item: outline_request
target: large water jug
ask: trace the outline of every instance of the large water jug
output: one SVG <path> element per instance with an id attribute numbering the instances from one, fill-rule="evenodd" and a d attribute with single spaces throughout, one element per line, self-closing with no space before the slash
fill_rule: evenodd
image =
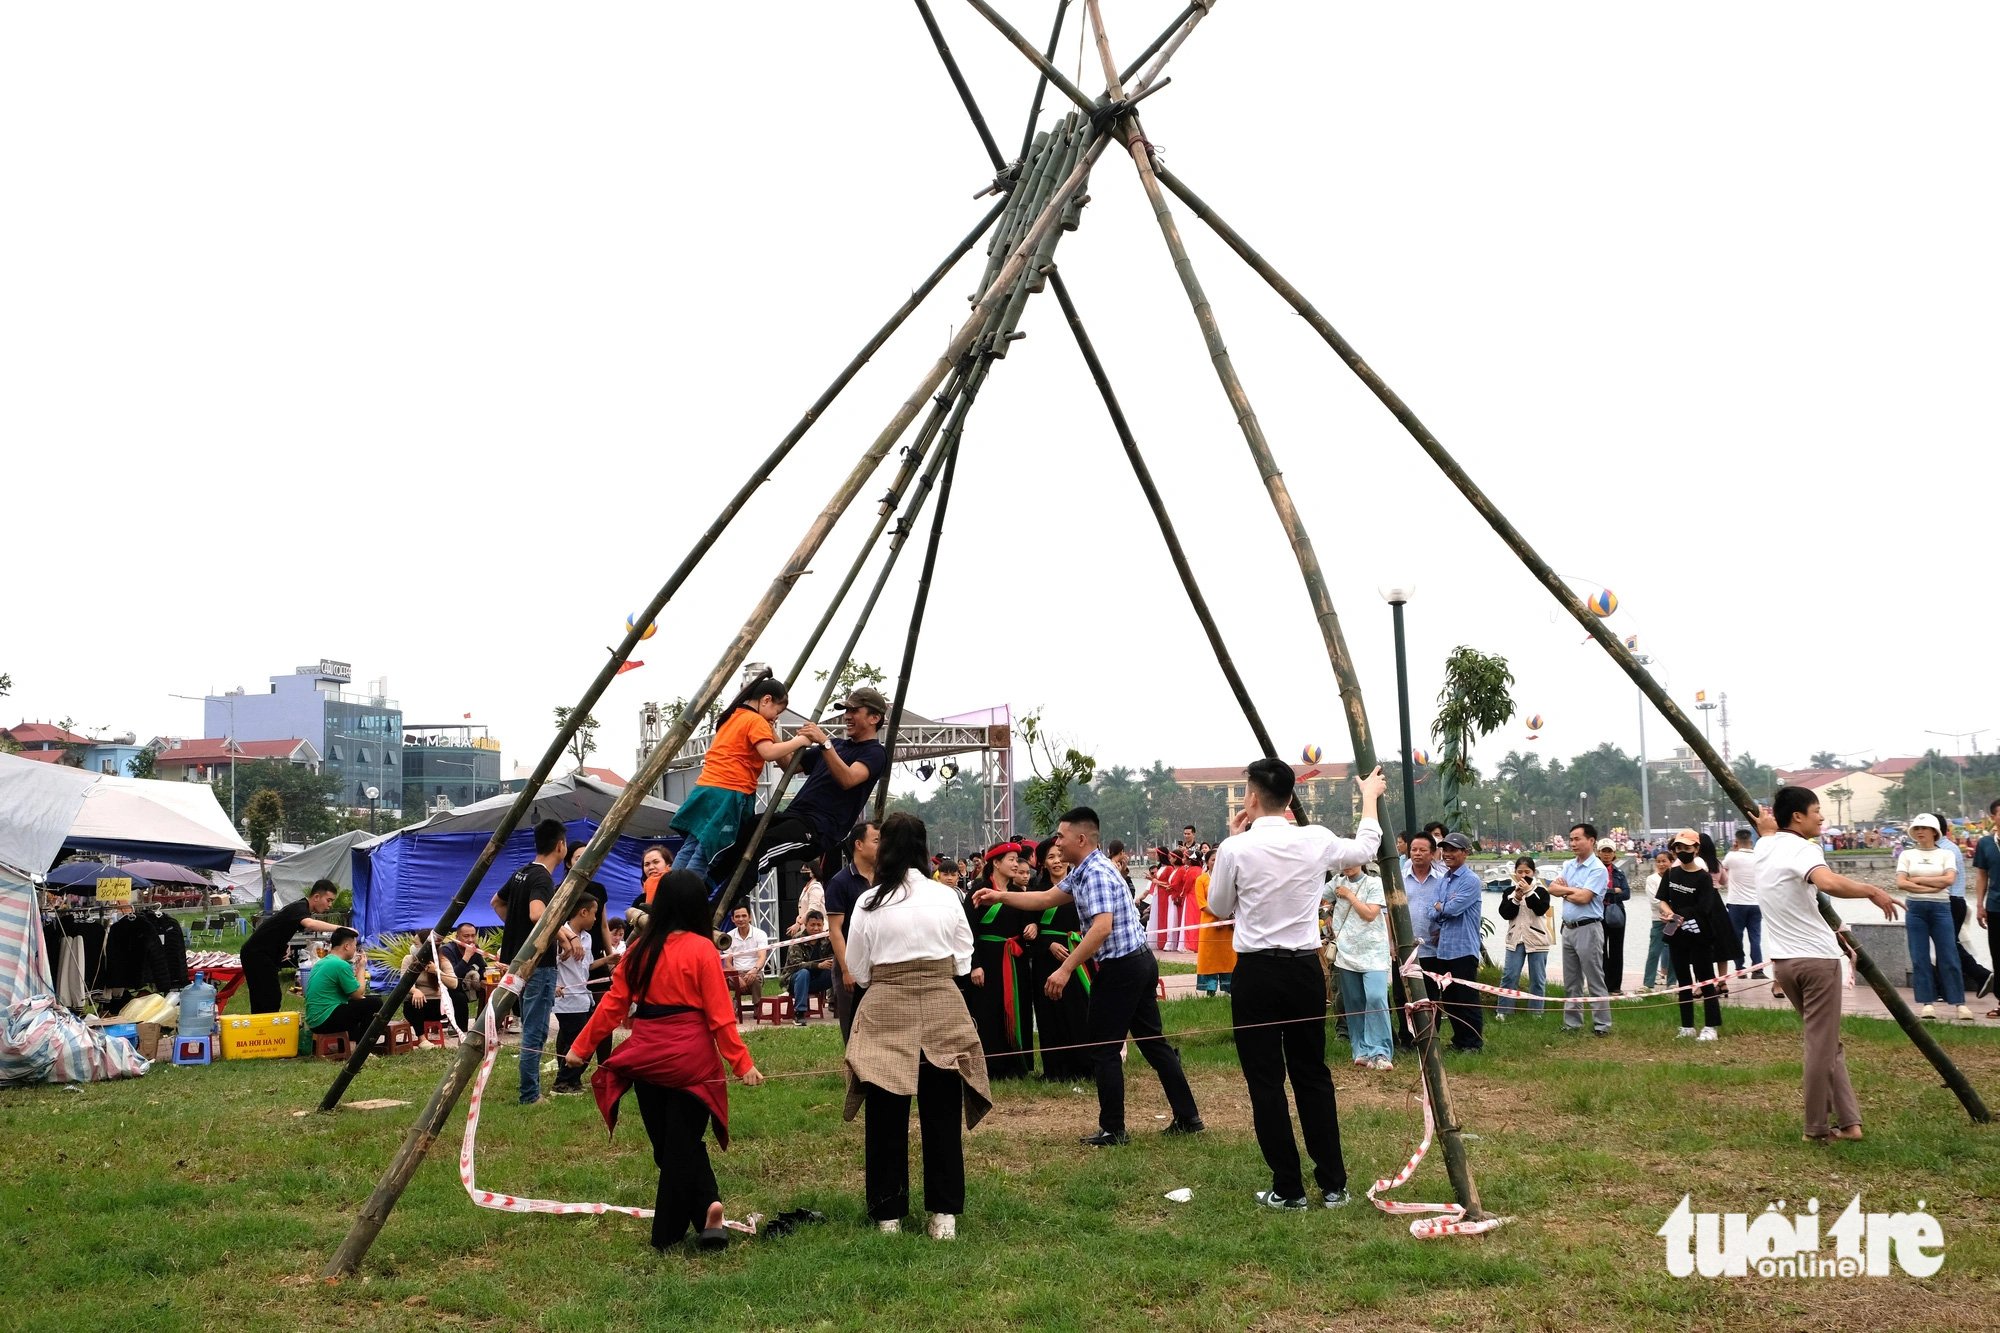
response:
<path id="1" fill-rule="evenodd" d="M 179 1010 L 179 1032 L 184 1036 L 205 1034 L 214 1031 L 216 1024 L 216 989 L 207 981 L 206 974 L 197 973 L 192 983 L 182 991 Z"/>

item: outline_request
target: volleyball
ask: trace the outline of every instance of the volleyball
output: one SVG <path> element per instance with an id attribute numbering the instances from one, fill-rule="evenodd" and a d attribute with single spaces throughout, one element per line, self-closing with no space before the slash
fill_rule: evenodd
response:
<path id="1" fill-rule="evenodd" d="M 1307 744 L 1302 751 L 1302 761 L 1308 765 L 1316 764 L 1321 760 L 1322 754 L 1321 747 L 1313 744 Z"/>
<path id="2" fill-rule="evenodd" d="M 640 636 L 642 641 L 652 638 L 657 630 L 657 623 L 648 623 Z M 636 627 L 636 615 L 627 614 L 626 625 L 628 633 Z"/>
<path id="3" fill-rule="evenodd" d="M 1616 594 L 1608 589 L 1602 589 L 1587 600 L 1586 606 L 1600 618 L 1605 618 L 1615 613 L 1619 604 Z"/>
<path id="4" fill-rule="evenodd" d="M 1544 720 L 1541 714 L 1533 714 L 1526 721 L 1527 729 L 1531 732 L 1538 732 L 1542 729 Z"/>

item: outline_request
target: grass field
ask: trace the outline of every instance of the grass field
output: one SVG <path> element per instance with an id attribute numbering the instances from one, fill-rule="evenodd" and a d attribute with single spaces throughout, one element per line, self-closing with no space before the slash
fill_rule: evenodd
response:
<path id="1" fill-rule="evenodd" d="M 1134 1059 L 1131 1147 L 1094 1153 L 1075 1143 L 1094 1123 L 1094 1098 L 1060 1085 L 1001 1085 L 994 1114 L 967 1138 L 970 1196 L 956 1244 L 874 1234 L 860 1206 L 860 1124 L 840 1120 L 837 1034 L 823 1026 L 751 1034 L 766 1086 L 732 1090 L 735 1148 L 715 1158 L 732 1216 L 809 1205 L 831 1220 L 790 1237 L 739 1242 L 724 1256 L 654 1255 L 633 1219 L 518 1217 L 471 1208 L 455 1177 L 458 1117 L 420 1172 L 356 1280 L 328 1287 L 315 1276 L 409 1124 L 416 1107 L 294 1118 L 323 1091 L 333 1067 L 304 1060 L 161 1068 L 133 1083 L 0 1092 L 0 1240 L 7 1248 L 0 1327 L 29 1329 L 685 1327 L 902 1330 L 1008 1324 L 1037 1329 L 1426 1328 L 1967 1328 L 2000 1326 L 2000 1129 L 1971 1125 L 1893 1025 L 1850 1019 L 1846 1040 L 1870 1135 L 1863 1143 L 1820 1148 L 1799 1142 L 1797 1025 L 1786 1013 L 1731 1010 L 1723 1043 L 1700 1047 L 1673 1039 L 1671 1009 L 1623 1011 L 1609 1040 L 1555 1036 L 1555 1015 L 1492 1027 L 1487 1053 L 1447 1059 L 1485 1203 L 1518 1219 L 1489 1236 L 1421 1242 L 1359 1198 L 1369 1180 L 1399 1168 L 1420 1135 L 1414 1059 L 1385 1074 L 1348 1073 L 1344 1045 L 1334 1061 L 1356 1203 L 1337 1213 L 1272 1214 L 1251 1207 L 1251 1192 L 1267 1186 L 1227 1033 L 1229 1002 L 1218 998 L 1167 1005 L 1211 1132 L 1194 1139 L 1161 1140 L 1159 1086 Z M 1931 1279 L 1675 1280 L 1654 1232 L 1686 1191 L 1697 1210 L 1758 1212 L 1777 1199 L 1842 1207 L 1857 1190 L 1871 1211 L 1911 1210 L 1921 1198 L 1945 1229 L 1945 1267 Z M 480 1139 L 480 1184 L 530 1196 L 650 1204 L 653 1179 L 646 1139 L 630 1106 L 610 1143 L 587 1097 L 514 1106 L 512 1050 L 501 1056 Z M 423 1101 L 448 1057 L 431 1052 L 370 1064 L 351 1095 Z M 1989 1098 L 2000 1104 L 2000 1033 L 1951 1030 L 1948 1043 Z M 1435 1152 L 1401 1197 L 1449 1198 Z M 1180 1185 L 1195 1192 L 1187 1206 L 1161 1197 Z"/>

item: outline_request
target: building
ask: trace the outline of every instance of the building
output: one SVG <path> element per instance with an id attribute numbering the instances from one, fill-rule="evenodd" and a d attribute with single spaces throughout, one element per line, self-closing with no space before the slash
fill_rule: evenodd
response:
<path id="1" fill-rule="evenodd" d="M 405 724 L 403 731 L 402 808 L 410 811 L 434 808 L 441 797 L 447 805 L 464 806 L 502 793 L 501 744 L 489 735 L 486 726 L 462 722 L 443 724 Z"/>
<path id="2" fill-rule="evenodd" d="M 302 739 L 310 742 L 321 757 L 322 771 L 341 779 L 333 800 L 342 807 L 370 807 L 369 789 L 377 790 L 380 809 L 399 808 L 404 787 L 402 714 L 396 700 L 386 697 L 385 681 L 377 680 L 370 691 L 356 693 L 345 688 L 353 681 L 348 663 L 328 659 L 299 667 L 289 675 L 271 677 L 268 693 L 236 691 L 204 699 L 204 734 L 245 742 Z"/>
<path id="3" fill-rule="evenodd" d="M 1325 762 L 1315 765 L 1291 764 L 1297 784 L 1295 794 L 1312 822 L 1335 821 L 1352 816 L 1353 790 L 1346 785 L 1352 768 L 1346 763 Z M 1246 780 L 1244 766 L 1173 769 L 1175 783 L 1191 791 L 1221 791 L 1227 803 L 1228 817 L 1233 818 L 1242 807 Z"/>
<path id="4" fill-rule="evenodd" d="M 1871 823 L 1878 820 L 1886 793 L 1900 785 L 1900 778 L 1885 776 L 1868 769 L 1835 769 L 1775 770 L 1780 784 L 1806 787 L 1819 797 L 1824 817 L 1829 825 L 1844 827 L 1851 823 Z"/>
<path id="5" fill-rule="evenodd" d="M 1684 746 L 1673 747 L 1669 757 L 1661 759 L 1648 759 L 1647 768 L 1654 772 L 1680 772 L 1706 777 L 1707 769 L 1700 757 Z"/>
<path id="6" fill-rule="evenodd" d="M 37 762 L 62 764 L 68 761 L 72 767 L 81 766 L 84 751 L 73 747 L 89 747 L 95 743 L 90 739 L 51 723 L 23 721 L 14 727 L 0 731 L 0 735 L 12 744 L 18 757 Z"/>
<path id="7" fill-rule="evenodd" d="M 237 742 L 233 747 L 227 737 L 192 739 L 163 738 L 155 742 L 154 778 L 158 779 L 211 783 L 229 770 L 232 761 L 246 763 L 268 760 L 291 763 L 319 771 L 323 757 L 310 741 L 300 738 Z"/>

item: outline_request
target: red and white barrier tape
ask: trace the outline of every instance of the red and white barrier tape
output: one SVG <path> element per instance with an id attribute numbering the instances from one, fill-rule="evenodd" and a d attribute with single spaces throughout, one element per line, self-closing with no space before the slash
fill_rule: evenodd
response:
<path id="1" fill-rule="evenodd" d="M 567 1202 L 522 1197 L 480 1189 L 475 1180 L 476 1141 L 483 1097 L 501 1044 L 491 1003 L 484 1010 L 485 1049 L 470 1093 L 466 1124 L 459 1157 L 460 1180 L 474 1206 L 508 1212 L 562 1215 L 601 1215 L 609 1213 L 649 1220 L 655 1210 L 596 1202 Z M 723 1226 L 754 1236 L 762 1215 L 753 1213 L 744 1221 L 724 1220 Z M 498 986 L 519 996 L 524 984 L 520 976 L 510 972 L 503 974 Z"/>
<path id="2" fill-rule="evenodd" d="M 1424 1124 L 1423 1138 L 1410 1159 L 1394 1177 L 1376 1180 L 1367 1191 L 1367 1199 L 1379 1210 L 1394 1215 L 1421 1214 L 1440 1214 L 1412 1219 L 1409 1230 L 1414 1239 L 1428 1239 L 1456 1235 L 1476 1235 L 1492 1230 L 1513 1219 L 1509 1217 L 1489 1217 L 1466 1222 L 1464 1206 L 1457 1203 L 1429 1203 L 1389 1200 L 1377 1196 L 1401 1187 L 1412 1175 L 1428 1153 L 1434 1137 L 1435 1123 L 1427 1088 L 1420 1084 Z"/>
<path id="3" fill-rule="evenodd" d="M 1703 986 L 1718 986 L 1732 980 L 1748 977 L 1753 971 L 1762 970 L 1762 966 L 1753 964 L 1684 986 L 1660 987 L 1623 992 L 1616 996 L 1593 996 L 1583 995 L 1562 997 L 1565 1006 L 1573 1003 L 1579 1006 L 1604 1001 L 1629 1001 L 1657 996 L 1673 996 L 1685 991 L 1698 992 Z M 1528 1000 L 1546 1000 L 1554 998 L 1529 992 L 1457 977 L 1447 973 L 1434 973 L 1422 969 L 1420 959 L 1413 957 L 1402 969 L 1403 975 L 1421 977 L 1440 991 L 1455 986 L 1487 993 L 1500 997 Z"/>

